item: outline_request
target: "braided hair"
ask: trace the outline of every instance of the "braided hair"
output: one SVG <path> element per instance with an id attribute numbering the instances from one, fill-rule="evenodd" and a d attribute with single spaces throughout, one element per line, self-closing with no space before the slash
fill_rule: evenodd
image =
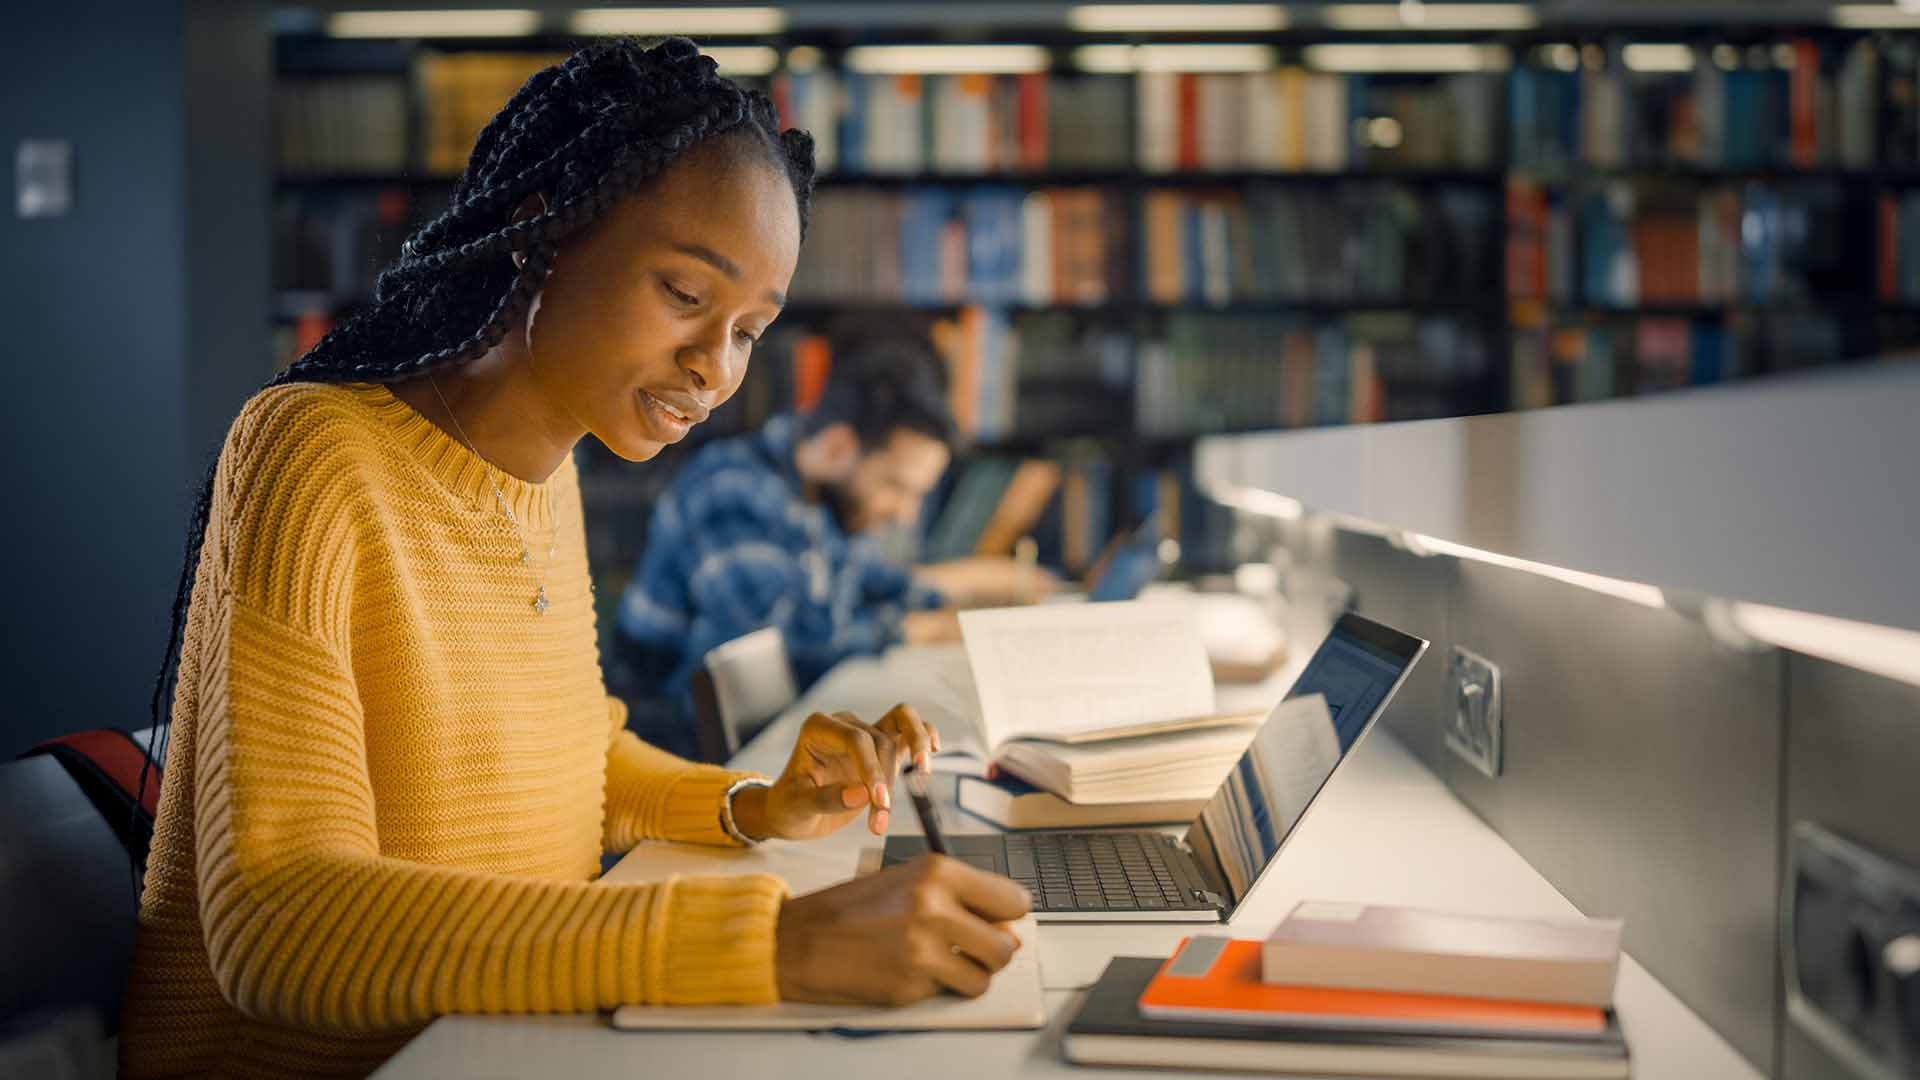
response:
<path id="1" fill-rule="evenodd" d="M 722 135 L 784 173 L 793 185 L 803 238 L 814 177 L 813 141 L 805 131 L 782 130 L 770 99 L 718 75 L 716 63 L 683 37 L 651 45 L 621 37 L 597 43 L 533 75 L 481 132 L 445 211 L 407 239 L 396 262 L 380 273 L 371 305 L 348 318 L 267 385 L 292 383 L 399 382 L 474 360 L 491 350 L 524 314 L 545 282 L 560 242 L 595 222 L 617 199 L 644 186 L 695 145 Z M 210 513 L 215 462 L 202 481 L 194 509 L 163 662 L 153 689 L 149 711 L 158 733 L 183 646 L 182 635 Z M 514 221 L 517 209 L 535 193 L 545 200 L 540 212 Z M 165 758 L 150 742 L 141 774 L 141 799 L 153 760 Z M 145 838 L 138 838 L 136 863 L 144 864 Z"/>

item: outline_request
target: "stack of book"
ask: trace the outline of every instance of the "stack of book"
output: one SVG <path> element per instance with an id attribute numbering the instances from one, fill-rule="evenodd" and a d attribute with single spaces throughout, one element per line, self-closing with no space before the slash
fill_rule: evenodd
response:
<path id="1" fill-rule="evenodd" d="M 1267 942 L 1209 937 L 1190 938 L 1170 960 L 1114 959 L 1067 1030 L 1062 1052 L 1074 1063 L 1232 1069 L 1324 1075 L 1624 1078 L 1630 1074 L 1628 1048 L 1612 1005 L 1621 927 L 1617 920 L 1535 921 L 1446 914 L 1402 908 L 1310 902 L 1299 904 Z"/>
<path id="2" fill-rule="evenodd" d="M 963 612 L 961 625 L 978 700 L 978 756 L 993 765 L 984 776 L 961 776 L 958 798 L 962 809 L 1004 828 L 1090 827 L 1192 822 L 1245 750 L 1262 717 L 1258 714 L 1216 714 L 1212 671 L 1195 603 L 1151 601 L 1060 605 Z M 1316 696 L 1297 707 L 1325 707 Z"/>

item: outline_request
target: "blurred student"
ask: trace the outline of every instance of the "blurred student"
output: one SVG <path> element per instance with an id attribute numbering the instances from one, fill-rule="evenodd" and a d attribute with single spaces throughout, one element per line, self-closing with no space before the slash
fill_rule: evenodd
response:
<path id="1" fill-rule="evenodd" d="M 714 443 L 693 456 L 655 504 L 645 549 L 618 611 L 616 662 L 633 696 L 678 704 L 662 712 L 649 739 L 685 751 L 695 742 L 687 700 L 691 674 L 712 647 L 766 626 L 780 629 L 798 685 L 804 690 L 843 658 L 880 653 L 892 644 L 949 641 L 958 636 L 954 608 L 1031 602 L 1057 587 L 1052 575 L 1009 559 L 973 558 L 909 569 L 884 553 L 879 533 L 918 522 L 924 500 L 948 468 L 958 440 L 940 359 L 922 342 L 902 337 L 865 344 L 838 356 L 818 404 L 805 414 L 776 416 L 757 432 Z"/>

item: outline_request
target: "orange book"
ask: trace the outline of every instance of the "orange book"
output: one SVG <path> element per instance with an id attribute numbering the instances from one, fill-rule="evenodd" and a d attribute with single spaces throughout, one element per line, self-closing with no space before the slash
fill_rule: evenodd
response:
<path id="1" fill-rule="evenodd" d="M 817 403 L 822 395 L 830 373 L 831 359 L 829 342 L 824 336 L 810 334 L 798 340 L 793 347 L 792 358 L 794 369 L 794 408 L 800 412 L 808 411 Z"/>
<path id="2" fill-rule="evenodd" d="M 1199 104 L 1198 76 L 1192 73 L 1180 73 L 1177 77 L 1177 163 L 1181 170 L 1194 170 L 1200 168 L 1199 145 L 1200 109 Z"/>
<path id="3" fill-rule="evenodd" d="M 1186 939 L 1150 982 L 1138 1002 L 1140 1014 L 1146 1018 L 1301 1027 L 1453 1034 L 1542 1035 L 1557 1037 L 1601 1037 L 1608 1031 L 1606 1011 L 1597 1007 L 1381 991 L 1294 986 L 1262 982 L 1262 942 L 1202 937 Z"/>
<path id="4" fill-rule="evenodd" d="M 1018 113 L 1020 157 L 1018 168 L 1025 171 L 1038 172 L 1045 170 L 1049 165 L 1048 92 L 1048 75 L 1035 72 L 1018 75 Z"/>
<path id="5" fill-rule="evenodd" d="M 1792 46 L 1795 63 L 1791 74 L 1789 91 L 1790 115 L 1790 147 L 1792 163 L 1797 167 L 1810 169 L 1818 164 L 1817 98 L 1820 75 L 1819 47 L 1810 39 L 1798 39 Z"/>

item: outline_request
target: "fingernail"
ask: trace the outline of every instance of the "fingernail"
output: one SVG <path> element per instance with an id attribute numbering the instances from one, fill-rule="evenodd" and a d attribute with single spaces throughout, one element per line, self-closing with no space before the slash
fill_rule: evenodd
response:
<path id="1" fill-rule="evenodd" d="M 888 786 L 884 783 L 875 784 L 875 801 L 884 810 L 890 809 L 890 792 Z"/>
<path id="2" fill-rule="evenodd" d="M 930 771 L 930 758 L 927 753 L 921 752 L 916 757 L 917 767 L 923 771 Z"/>
<path id="3" fill-rule="evenodd" d="M 849 787 L 843 789 L 842 798 L 843 804 L 849 808 L 858 808 L 866 803 L 865 791 L 859 788 Z"/>
<path id="4" fill-rule="evenodd" d="M 874 815 L 871 821 L 872 831 L 877 835 L 885 835 L 890 815 L 887 811 L 881 810 Z"/>

